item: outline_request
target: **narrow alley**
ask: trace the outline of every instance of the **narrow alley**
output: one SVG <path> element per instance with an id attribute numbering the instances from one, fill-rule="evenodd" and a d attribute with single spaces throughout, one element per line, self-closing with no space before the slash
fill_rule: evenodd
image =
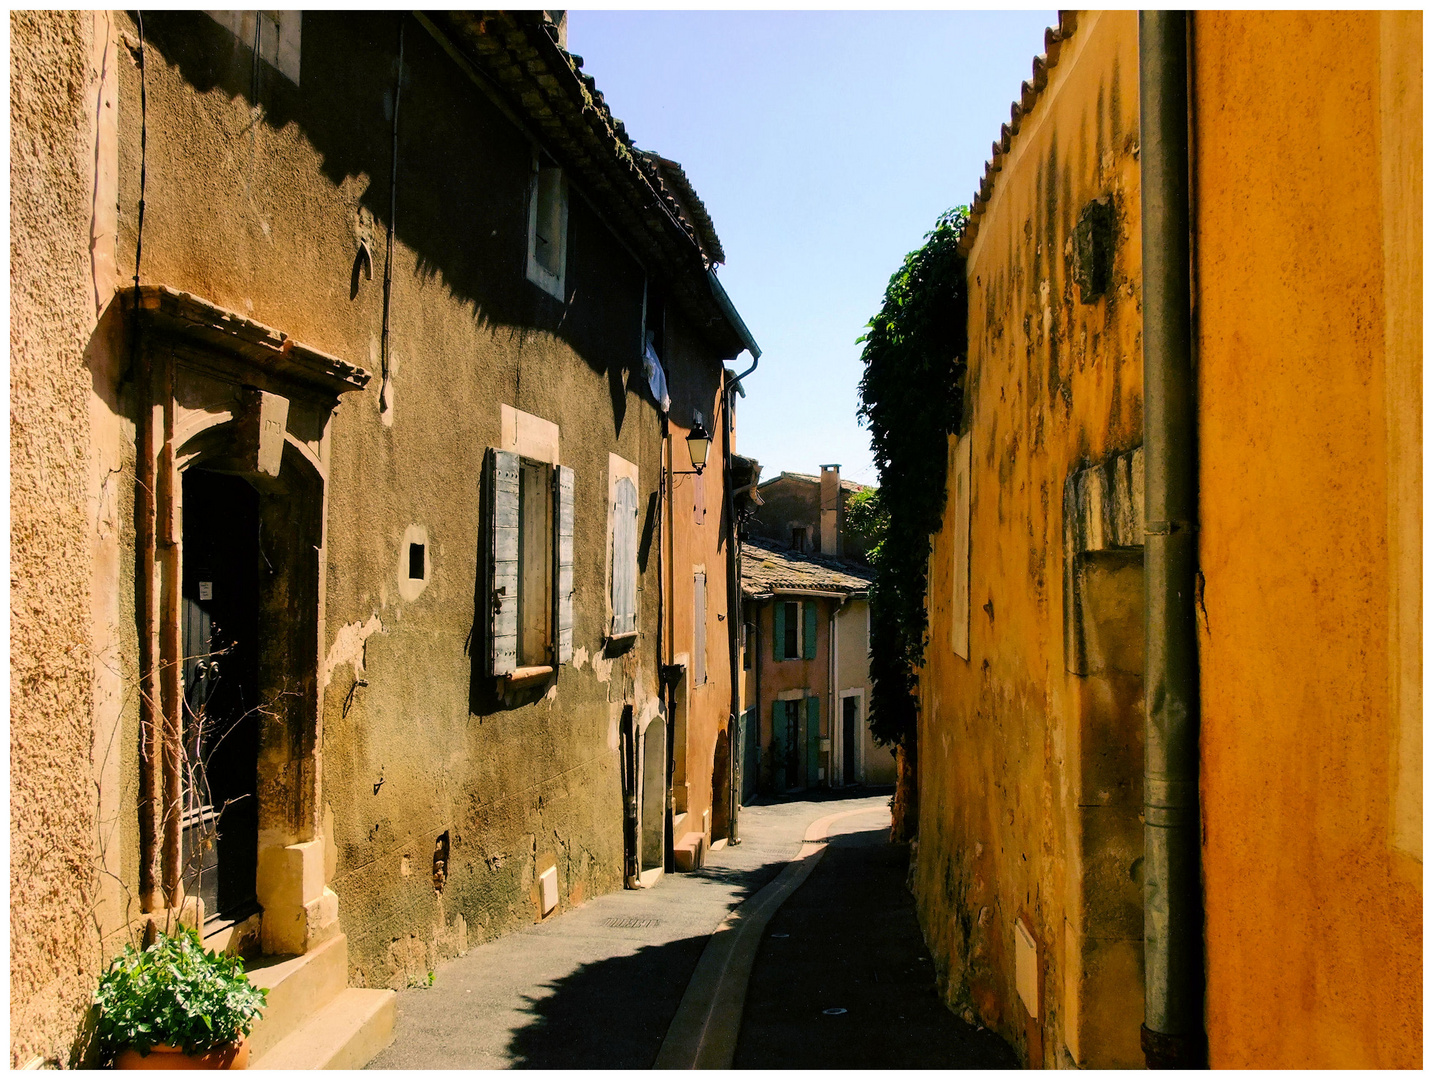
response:
<path id="1" fill-rule="evenodd" d="M 1016 1058 L 999 1038 L 952 1015 L 938 997 L 906 881 L 908 846 L 889 843 L 889 794 L 843 798 L 810 797 L 744 807 L 741 844 L 716 850 L 700 872 L 664 878 L 655 888 L 611 893 L 517 933 L 481 945 L 436 969 L 431 986 L 405 990 L 398 999 L 394 1041 L 369 1068 L 605 1068 L 692 1067 L 698 1053 L 714 1053 L 725 1067 L 1015 1068 Z M 753 962 L 738 947 L 722 971 L 710 972 L 713 932 L 764 906 L 746 921 L 761 937 Z M 716 1008 L 702 1038 L 687 1038 L 691 1008 L 733 992 L 746 998 L 739 1029 L 724 1028 Z M 791 873 L 814 864 L 798 887 L 783 893 Z M 800 857 L 811 848 L 826 848 L 818 859 Z M 828 840 L 808 839 L 816 825 Z"/>
<path id="2" fill-rule="evenodd" d="M 10 16 L 9 1068 L 457 1069 L 1421 1068 L 1423 1064 L 1423 14 L 1413 11 L 757 10 L 13 10 Z"/>

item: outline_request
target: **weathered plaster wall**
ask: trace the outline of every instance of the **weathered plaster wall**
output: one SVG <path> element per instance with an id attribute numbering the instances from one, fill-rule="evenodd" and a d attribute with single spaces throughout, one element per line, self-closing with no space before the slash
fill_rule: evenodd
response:
<path id="1" fill-rule="evenodd" d="M 1195 133 L 1200 465 L 1202 776 L 1210 1054 L 1213 1067 L 1418 1068 L 1422 1063 L 1421 750 L 1410 754 L 1398 737 L 1420 739 L 1419 652 L 1421 453 L 1422 19 L 1420 13 L 1198 13 L 1194 18 Z"/>
<path id="2" fill-rule="evenodd" d="M 99 945 L 87 910 L 97 885 L 92 861 L 97 819 L 89 766 L 92 746 L 89 545 L 86 519 L 89 374 L 82 358 L 95 321 L 88 249 L 95 121 L 87 94 L 91 20 L 85 12 L 13 12 L 10 17 L 14 62 L 11 72 L 11 619 L 10 832 L 11 1066 L 21 1065 L 37 1054 L 67 1061 L 76 1024 L 87 1008 Z"/>
<path id="3" fill-rule="evenodd" d="M 625 370 L 640 342 L 643 275 L 576 193 L 570 202 L 567 296 L 557 301 L 524 279 L 530 145 L 411 18 L 407 19 L 399 133 L 397 238 L 393 259 L 390 409 L 380 416 L 382 296 L 399 15 L 304 13 L 301 85 L 262 64 L 256 81 L 249 49 L 201 13 L 146 17 L 149 132 L 143 278 L 192 292 L 376 372 L 368 390 L 345 397 L 332 426 L 325 575 L 322 747 L 319 816 L 355 983 L 398 986 L 422 980 L 441 958 L 537 918 L 536 874 L 556 865 L 563 907 L 622 885 L 619 722 L 625 702 L 642 721 L 656 708 L 656 559 L 642 546 L 638 640 L 625 650 L 604 652 L 608 453 L 636 463 L 644 516 L 660 467 L 655 408 Z M 482 466 L 485 449 L 501 444 L 500 403 L 550 420 L 560 428 L 560 461 L 576 470 L 575 656 L 546 691 L 504 705 L 484 671 Z M 133 265 L 139 129 L 137 67 L 123 56 L 120 222 L 121 271 Z M 410 600 L 399 592 L 400 545 L 411 527 L 427 531 L 429 584 Z M 373 250 L 374 280 L 354 279 L 355 257 L 365 237 Z M 446 835 L 450 855 L 441 891 L 434 886 L 434 852 Z"/>
<path id="4" fill-rule="evenodd" d="M 920 680 L 919 772 L 920 826 L 914 881 L 922 923 L 949 1003 L 1010 1039 L 1032 1066 L 1064 1063 L 1077 1036 L 1081 995 L 1079 950 L 1068 945 L 1083 939 L 1082 806 L 1100 796 L 1082 787 L 1080 729 L 1087 710 L 1115 708 L 1068 671 L 1064 643 L 1064 485 L 1073 471 L 1140 445 L 1142 430 L 1136 14 L 1132 12 L 1079 13 L 1077 29 L 1006 155 L 969 257 L 969 371 L 962 431 L 972 434 L 969 570 L 969 660 L 954 654 L 952 640 L 954 497 L 933 545 L 929 645 Z M 1102 194 L 1114 197 L 1113 281 L 1105 295 L 1087 305 L 1074 281 L 1074 226 L 1083 207 Z M 1015 990 L 1016 920 L 1024 920 L 1037 945 L 1038 1015 L 1031 1021 Z M 1080 1061 L 1138 1064 L 1138 1004 L 1121 1017 L 1123 1039 Z M 1107 909 L 1125 911 L 1138 902 L 1139 887 L 1127 874 L 1095 898 Z M 1121 813 L 1134 821 L 1139 793 L 1123 792 Z M 1125 989 L 1137 1003 L 1141 983 Z"/>
<path id="5" fill-rule="evenodd" d="M 33 12 L 12 14 L 11 213 L 11 1065 L 23 1065 L 37 1056 L 53 1063 L 79 1064 L 90 1050 L 84 1023 L 99 967 L 131 916 L 136 871 L 132 829 L 121 825 L 122 808 L 135 794 L 135 709 L 132 488 L 133 434 L 121 397 L 123 336 L 108 303 L 114 287 L 114 250 L 116 41 L 108 12 Z"/>

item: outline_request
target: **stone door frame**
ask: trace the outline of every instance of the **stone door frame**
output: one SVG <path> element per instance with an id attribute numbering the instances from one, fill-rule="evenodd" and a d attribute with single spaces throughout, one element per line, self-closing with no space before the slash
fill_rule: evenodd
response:
<path id="1" fill-rule="evenodd" d="M 370 373 L 202 299 L 165 286 L 143 286 L 124 295 L 137 398 L 136 516 L 137 614 L 140 648 L 140 887 L 142 911 L 176 913 L 184 922 L 203 926 L 202 903 L 184 893 L 180 838 L 183 708 L 181 618 L 183 472 L 199 467 L 242 476 L 260 496 L 260 547 L 270 573 L 260 588 L 260 659 L 261 729 L 258 773 L 259 839 L 256 892 L 263 911 L 258 928 L 264 953 L 301 954 L 337 931 L 337 897 L 326 886 L 321 829 L 321 665 L 323 653 L 325 548 L 330 428 L 342 394 L 365 387 Z"/>

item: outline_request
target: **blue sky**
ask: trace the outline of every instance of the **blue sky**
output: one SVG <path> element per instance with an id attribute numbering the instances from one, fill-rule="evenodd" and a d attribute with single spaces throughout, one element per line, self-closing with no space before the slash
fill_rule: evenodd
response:
<path id="1" fill-rule="evenodd" d="M 763 352 L 738 409 L 738 450 L 761 461 L 764 477 L 840 462 L 844 477 L 875 483 L 867 433 L 856 419 L 860 337 L 892 274 L 947 207 L 968 202 L 1034 56 L 1043 51 L 1043 29 L 1056 21 L 1056 12 L 569 11 L 568 48 L 577 54 L 637 146 L 681 162 L 712 217 L 729 261 L 718 274 Z"/>

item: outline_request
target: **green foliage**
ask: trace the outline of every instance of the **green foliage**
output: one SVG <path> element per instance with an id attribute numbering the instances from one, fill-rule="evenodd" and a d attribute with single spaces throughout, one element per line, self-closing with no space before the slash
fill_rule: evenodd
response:
<path id="1" fill-rule="evenodd" d="M 916 716 L 916 671 L 923 662 L 927 623 L 925 600 L 931 534 L 939 529 L 946 499 L 947 434 L 957 431 L 961 416 L 966 347 L 967 305 L 964 258 L 956 247 L 967 218 L 967 207 L 958 207 L 943 213 L 921 247 L 908 255 L 888 284 L 883 304 L 862 338 L 864 371 L 858 413 L 870 430 L 874 458 L 880 478 L 879 504 L 886 521 L 883 541 L 871 557 L 876 579 L 872 590 L 871 723 L 875 738 L 886 745 L 913 741 Z"/>
<path id="2" fill-rule="evenodd" d="M 264 1007 L 267 990 L 251 984 L 238 957 L 206 952 L 196 931 L 186 928 L 173 936 L 160 933 L 153 944 L 141 952 L 128 944 L 102 977 L 94 1001 L 99 1008 L 98 1035 L 111 1053 L 128 1046 L 144 1052 L 158 1044 L 181 1047 L 186 1053 L 202 1052 L 237 1040 L 250 1032 Z"/>
<path id="3" fill-rule="evenodd" d="M 867 488 L 853 495 L 846 505 L 846 528 L 867 544 L 868 558 L 875 566 L 889 525 L 889 516 L 881 500 L 879 488 Z"/>

